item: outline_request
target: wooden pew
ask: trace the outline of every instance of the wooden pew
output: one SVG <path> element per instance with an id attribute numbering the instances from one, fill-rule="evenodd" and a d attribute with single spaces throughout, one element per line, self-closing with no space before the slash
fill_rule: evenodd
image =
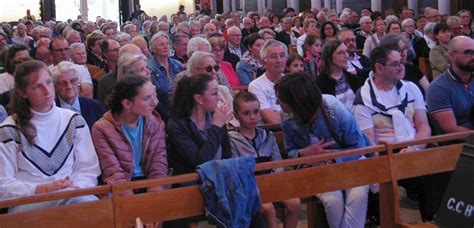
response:
<path id="1" fill-rule="evenodd" d="M 365 154 L 378 152 L 381 156 L 355 161 L 308 168 L 263 175 L 256 177 L 263 203 L 279 201 L 291 198 L 312 196 L 314 194 L 381 182 L 380 200 L 381 216 L 381 227 L 392 227 L 409 226 L 400 222 L 397 180 L 452 170 L 455 165 L 463 144 L 458 144 L 432 148 L 410 153 L 394 154 L 393 150 L 411 145 L 439 142 L 465 138 L 472 133 L 463 133 L 432 137 L 427 139 L 395 144 L 388 144 L 359 149 L 317 155 L 309 157 L 284 160 L 257 164 L 256 171 L 266 170 L 281 167 L 293 166 L 358 154 Z M 104 186 L 89 189 L 43 194 L 17 199 L 0 201 L 0 208 L 37 202 L 68 198 L 76 196 L 95 194 L 106 194 L 112 191 L 112 198 L 107 198 L 92 202 L 61 206 L 35 211 L 0 215 L 0 227 L 129 227 L 135 224 L 136 218 L 141 218 L 144 223 L 177 219 L 204 215 L 204 203 L 198 185 L 167 190 L 156 193 L 147 193 L 130 196 L 120 196 L 120 192 L 132 189 L 136 189 L 159 185 L 165 185 L 198 180 L 197 173 L 183 175 L 152 180 L 148 180 Z"/>
<path id="2" fill-rule="evenodd" d="M 96 201 L 84 203 L 80 203 L 47 208 L 39 210 L 7 214 L 0 215 L 0 228 L 15 227 L 115 227 L 112 199 L 106 198 Z M 99 187 L 69 191 L 40 194 L 22 198 L 0 201 L 0 208 L 3 208 L 32 203 L 63 199 L 88 195 L 101 195 L 108 194 L 111 190 L 111 186 L 99 186 Z"/>
<path id="3" fill-rule="evenodd" d="M 428 143 L 435 143 L 454 140 L 464 140 L 474 132 L 467 132 L 465 133 L 460 133 L 435 136 L 427 139 L 417 140 L 406 142 L 391 144 L 386 144 L 387 148 L 387 154 L 389 161 L 389 167 L 391 171 L 391 181 L 380 184 L 380 201 L 381 227 L 413 227 L 416 225 L 402 224 L 400 220 L 400 207 L 398 195 L 398 180 L 438 173 L 452 171 L 455 167 L 464 143 L 460 143 L 430 148 L 410 153 L 396 154 L 392 151 L 412 145 L 418 145 Z M 417 224 L 417 227 L 437 227 L 433 224 L 427 223 Z"/>
<path id="4" fill-rule="evenodd" d="M 389 166 L 387 155 L 379 157 L 345 163 L 294 170 L 258 176 L 256 177 L 263 203 L 279 201 L 291 198 L 311 196 L 316 193 L 325 192 L 374 183 L 390 181 L 390 170 L 385 168 Z M 127 196 L 120 196 L 120 192 L 132 189 L 143 188 L 153 186 L 199 180 L 196 173 L 130 183 L 117 184 L 112 186 L 116 227 L 127 227 L 134 224 L 136 218 L 140 217 L 144 223 L 163 221 L 196 216 L 204 214 L 204 204 L 198 185 L 166 190 L 162 192 Z M 316 162 L 349 155 L 381 152 L 385 150 L 385 146 L 380 145 L 374 147 L 319 155 L 310 157 L 291 159 L 257 164 L 256 171 Z M 150 208 L 158 208 L 151 211 Z"/>

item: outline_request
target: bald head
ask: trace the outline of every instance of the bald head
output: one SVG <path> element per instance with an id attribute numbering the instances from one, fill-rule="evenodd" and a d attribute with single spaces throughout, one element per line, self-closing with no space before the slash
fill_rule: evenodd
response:
<path id="1" fill-rule="evenodd" d="M 119 52 L 119 56 L 123 56 L 125 54 L 133 54 L 135 55 L 142 54 L 142 52 L 140 48 L 136 45 L 134 44 L 126 44 L 120 48 Z"/>
<path id="2" fill-rule="evenodd" d="M 448 45 L 448 52 L 451 53 L 455 52 L 462 48 L 463 49 L 474 49 L 474 40 L 466 36 L 457 36 L 453 38 Z"/>

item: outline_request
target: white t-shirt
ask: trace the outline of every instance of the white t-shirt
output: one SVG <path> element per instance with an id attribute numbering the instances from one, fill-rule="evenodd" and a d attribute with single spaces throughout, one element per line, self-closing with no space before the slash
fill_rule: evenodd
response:
<path id="1" fill-rule="evenodd" d="M 271 109 L 277 111 L 281 111 L 281 107 L 276 102 L 277 99 L 274 88 L 274 83 L 269 80 L 266 75 L 266 72 L 259 77 L 250 82 L 249 86 L 248 87 L 248 91 L 254 93 L 258 99 L 260 103 L 260 109 L 262 110 L 267 109 Z"/>
<path id="2" fill-rule="evenodd" d="M 374 128 L 376 143 L 380 141 L 395 142 L 395 135 L 391 118 L 386 118 L 382 115 L 374 115 L 374 111 L 366 106 L 362 105 L 355 105 L 353 108 L 354 115 L 361 130 L 366 130 L 372 128 Z M 415 110 L 426 110 L 424 100 L 420 90 L 414 83 L 410 82 L 404 81 L 408 95 L 408 100 L 414 100 L 413 102 L 409 103 L 407 108 L 406 117 L 414 128 L 415 127 L 413 119 Z M 377 97 L 377 100 L 383 101 L 384 106 L 388 108 L 396 106 L 399 102 L 399 97 L 397 88 L 395 86 L 389 91 L 384 91 L 378 90 L 379 97 Z M 375 86 L 374 89 L 378 89 Z"/>

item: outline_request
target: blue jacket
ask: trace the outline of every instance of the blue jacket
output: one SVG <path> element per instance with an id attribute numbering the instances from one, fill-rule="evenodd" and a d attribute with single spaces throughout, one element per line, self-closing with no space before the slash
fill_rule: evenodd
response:
<path id="1" fill-rule="evenodd" d="M 219 227 L 243 227 L 249 227 L 252 221 L 252 217 L 259 212 L 261 205 L 261 200 L 253 171 L 255 164 L 255 159 L 251 156 L 221 160 L 215 160 L 207 162 L 199 166 L 197 170 L 202 183 L 200 187 L 201 192 L 204 198 L 206 215 L 210 221 L 214 222 Z"/>
<path id="2" fill-rule="evenodd" d="M 265 72 L 265 69 L 253 69 L 253 67 L 248 63 L 242 60 L 237 63 L 236 68 L 236 73 L 239 78 L 240 83 L 244 86 L 248 86 L 249 83 L 257 77 L 261 75 Z"/>
<path id="3" fill-rule="evenodd" d="M 359 128 L 353 114 L 335 97 L 331 95 L 323 95 L 323 100 L 330 124 L 336 135 L 347 145 L 343 148 L 339 145 L 335 144 L 326 149 L 352 149 L 366 147 L 371 145 L 369 140 Z M 330 141 L 334 140 L 327 128 L 321 112 L 318 111 L 315 123 L 311 126 L 298 124 L 294 118 L 290 117 L 285 119 L 282 123 L 282 130 L 284 134 L 285 151 L 290 158 L 298 157 L 300 148 L 301 150 L 311 144 L 310 126 L 312 128 L 313 134 L 317 136 L 319 140 Z M 336 158 L 336 162 L 345 162 L 359 159 L 363 155 L 355 155 L 353 156 L 340 158 Z"/>

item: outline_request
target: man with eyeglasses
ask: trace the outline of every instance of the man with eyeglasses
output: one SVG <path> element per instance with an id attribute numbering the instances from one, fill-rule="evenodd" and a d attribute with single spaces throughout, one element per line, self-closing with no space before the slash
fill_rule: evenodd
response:
<path id="1" fill-rule="evenodd" d="M 279 124 L 281 121 L 280 114 L 281 108 L 277 101 L 277 97 L 275 93 L 274 86 L 283 76 L 283 73 L 285 69 L 288 56 L 288 49 L 286 45 L 276 40 L 270 39 L 265 41 L 264 45 L 260 52 L 264 65 L 267 70 L 264 74 L 250 82 L 248 87 L 248 91 L 254 93 L 257 97 L 259 101 L 262 119 L 264 124 Z"/>
<path id="2" fill-rule="evenodd" d="M 234 54 L 238 56 L 240 60 L 242 59 L 244 52 L 245 54 L 246 48 L 241 44 L 241 40 L 242 34 L 240 28 L 239 29 L 237 26 L 233 26 L 227 29 L 227 47 L 225 52 Z M 234 68 L 235 70 L 235 66 L 234 64 Z"/>
<path id="3" fill-rule="evenodd" d="M 373 70 L 369 73 L 369 77 L 357 93 L 355 98 L 353 111 L 360 128 L 361 128 L 373 144 L 378 144 L 383 141 L 392 143 L 401 141 L 425 138 L 431 136 L 431 130 L 427 119 L 426 110 L 422 93 L 414 83 L 402 80 L 405 73 L 405 63 L 398 51 L 379 47 L 372 51 L 370 58 L 371 66 Z M 425 145 L 417 145 L 412 147 L 404 148 L 399 152 L 409 152 L 424 148 Z"/>
<path id="4" fill-rule="evenodd" d="M 451 65 L 447 71 L 438 76 L 438 78 L 432 82 L 428 89 L 427 96 L 427 100 L 428 110 L 439 126 L 443 133 L 448 133 L 469 131 L 474 129 L 474 81 L 471 79 L 474 71 L 474 40 L 465 36 L 457 36 L 448 44 L 448 54 L 451 61 Z"/>
<path id="5" fill-rule="evenodd" d="M 79 91 L 78 66 L 75 64 L 66 61 L 62 61 L 53 68 L 52 69 L 52 77 L 54 84 L 57 97 L 55 102 L 57 106 L 74 111 L 81 114 L 84 118 L 90 129 L 92 129 L 92 125 L 99 119 L 100 119 L 105 112 L 106 111 L 99 101 L 92 99 L 84 97 L 79 96 Z"/>
<path id="6" fill-rule="evenodd" d="M 370 67 L 370 63 L 369 59 L 365 56 L 357 52 L 356 47 L 356 37 L 354 33 L 351 29 L 344 28 L 337 33 L 337 38 L 341 41 L 346 45 L 349 56 L 348 62 L 347 67 L 348 65 L 347 71 L 353 74 L 356 74 L 361 77 L 367 78 L 369 73 L 371 69 Z"/>
<path id="7" fill-rule="evenodd" d="M 71 61 L 70 57 L 70 53 L 69 44 L 65 38 L 61 37 L 53 37 L 50 42 L 50 48 L 53 64 L 49 65 L 49 70 L 51 71 L 53 67 L 63 61 Z M 80 84 L 80 95 L 86 97 L 93 98 L 93 85 L 92 78 L 87 68 L 83 66 L 78 66 L 78 76 Z"/>

